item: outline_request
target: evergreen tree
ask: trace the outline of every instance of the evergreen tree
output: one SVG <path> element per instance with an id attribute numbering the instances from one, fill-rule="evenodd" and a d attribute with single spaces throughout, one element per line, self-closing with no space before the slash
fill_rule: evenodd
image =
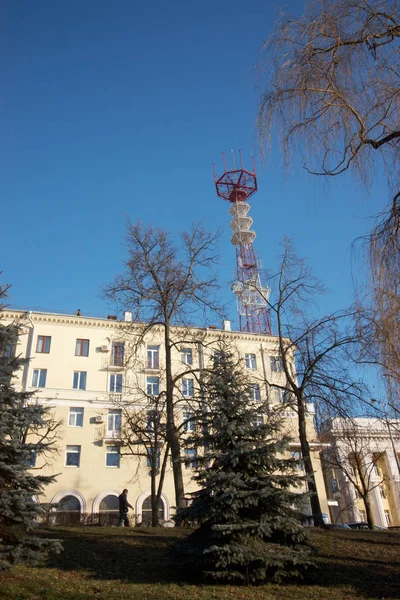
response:
<path id="1" fill-rule="evenodd" d="M 13 324 L 7 326 L 0 322 L 0 569 L 5 569 L 20 561 L 36 562 L 49 550 L 60 551 L 61 547 L 58 541 L 40 538 L 32 534 L 32 528 L 41 513 L 41 509 L 32 496 L 41 493 L 43 486 L 55 479 L 51 476 L 35 475 L 30 469 L 33 456 L 37 457 L 48 450 L 49 443 L 45 436 L 39 437 L 39 443 L 30 443 L 26 433 L 32 430 L 39 431 L 41 427 L 46 428 L 49 416 L 46 409 L 32 402 L 32 393 L 18 392 L 13 387 L 13 377 L 26 361 L 14 355 L 19 332 L 19 327 Z M 0 310 L 2 310 L 4 299 L 8 288 L 0 285 Z"/>
<path id="2" fill-rule="evenodd" d="M 187 444 L 204 448 L 204 456 L 199 456 L 196 479 L 200 489 L 193 494 L 192 505 L 178 513 L 178 522 L 195 521 L 200 527 L 186 539 L 181 549 L 186 568 L 192 566 L 205 577 L 247 583 L 256 583 L 268 580 L 276 581 L 301 575 L 311 564 L 309 557 L 310 550 L 300 525 L 301 507 L 305 502 L 305 495 L 294 491 L 304 480 L 297 468 L 299 461 L 294 458 L 285 458 L 290 439 L 281 433 L 281 419 L 276 415 L 268 414 L 262 404 L 251 400 L 250 385 L 239 366 L 234 363 L 231 355 L 223 352 L 215 362 L 214 369 L 205 382 L 206 405 L 198 412 L 196 422 L 197 432 Z"/>

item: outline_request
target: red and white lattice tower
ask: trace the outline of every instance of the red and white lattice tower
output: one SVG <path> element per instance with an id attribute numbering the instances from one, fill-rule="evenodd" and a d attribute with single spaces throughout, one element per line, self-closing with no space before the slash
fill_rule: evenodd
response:
<path id="1" fill-rule="evenodd" d="M 257 190 L 256 168 L 253 161 L 253 172 L 245 170 L 243 166 L 242 156 L 240 151 L 240 169 L 236 168 L 232 152 L 233 170 L 228 171 L 226 167 L 225 155 L 223 153 L 224 163 L 224 174 L 218 178 L 214 167 L 214 176 L 217 194 L 220 197 L 230 202 L 230 213 L 233 218 L 230 225 L 233 231 L 231 241 L 236 249 L 236 265 L 237 281 L 232 284 L 232 290 L 236 296 L 239 318 L 240 331 L 255 333 L 271 334 L 271 329 L 267 303 L 270 289 L 262 284 L 259 267 L 253 245 L 256 233 L 250 229 L 253 219 L 247 215 L 250 208 L 248 200 Z"/>

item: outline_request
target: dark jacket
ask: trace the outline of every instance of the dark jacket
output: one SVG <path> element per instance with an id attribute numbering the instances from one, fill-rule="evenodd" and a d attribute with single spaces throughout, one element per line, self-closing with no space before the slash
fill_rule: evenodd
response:
<path id="1" fill-rule="evenodd" d="M 127 513 L 128 512 L 128 508 L 133 508 L 129 503 L 127 499 L 127 495 L 125 493 L 121 493 L 119 497 L 119 511 Z"/>

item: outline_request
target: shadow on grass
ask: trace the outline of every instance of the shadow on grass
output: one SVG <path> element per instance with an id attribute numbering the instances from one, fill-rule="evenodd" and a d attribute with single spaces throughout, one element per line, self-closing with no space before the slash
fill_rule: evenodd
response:
<path id="1" fill-rule="evenodd" d="M 131 583 L 161 584 L 165 583 L 186 584 L 198 583 L 199 581 L 189 580 L 179 567 L 171 550 L 177 539 L 186 533 L 176 529 L 156 531 L 148 529 L 139 529 L 75 528 L 50 530 L 50 536 L 63 539 L 64 550 L 62 554 L 50 557 L 47 566 L 66 571 L 86 571 L 93 579 L 104 580 L 118 580 Z M 400 556 L 397 547 L 400 543 L 400 534 L 372 533 L 347 535 L 341 532 L 316 532 L 310 535 L 311 540 L 318 548 L 316 559 L 318 569 L 311 581 L 304 582 L 311 588 L 316 585 L 327 588 L 346 586 L 353 588 L 365 598 L 400 599 Z M 49 530 L 42 533 L 49 537 Z"/>

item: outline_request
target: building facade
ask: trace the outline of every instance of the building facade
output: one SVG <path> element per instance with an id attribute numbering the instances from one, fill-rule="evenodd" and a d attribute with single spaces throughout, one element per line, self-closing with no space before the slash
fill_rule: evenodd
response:
<path id="1" fill-rule="evenodd" d="M 21 333 L 15 353 L 30 359 L 15 381 L 15 386 L 21 390 L 35 393 L 32 400 L 51 407 L 55 420 L 62 422 L 57 431 L 57 452 L 44 459 L 33 460 L 32 469 L 42 469 L 43 474 L 57 474 L 56 480 L 45 488 L 39 502 L 60 503 L 56 517 L 59 523 L 62 515 L 73 516 L 78 520 L 84 515 L 116 516 L 118 508 L 117 498 L 123 488 L 129 489 L 128 500 L 134 507 L 134 517 L 137 523 L 148 521 L 150 513 L 150 487 L 149 462 L 146 456 L 128 455 L 124 440 L 124 410 L 145 410 L 150 399 L 163 391 L 165 356 L 163 329 L 157 326 L 143 334 L 143 326 L 133 323 L 130 313 L 125 313 L 123 321 L 111 316 L 105 319 L 74 315 L 6 310 L 2 314 L 3 321 L 20 324 Z M 176 419 L 185 435 L 194 426 L 190 417 L 191 401 L 196 394 L 199 376 L 223 345 L 236 353 L 249 377 L 254 402 L 267 401 L 272 408 L 285 401 L 281 390 L 273 385 L 284 385 L 284 376 L 277 353 L 278 341 L 274 336 L 231 331 L 229 321 L 220 330 L 214 327 L 185 329 L 173 328 L 173 369 L 176 379 Z M 307 422 L 319 495 L 323 512 L 328 513 L 327 503 L 313 417 L 313 406 L 309 405 Z M 161 519 L 168 521 L 174 512 L 174 491 L 172 469 L 168 463 L 162 497 Z M 182 455 L 185 489 L 188 494 L 195 489 L 192 480 L 196 449 L 184 449 Z M 300 453 L 296 412 L 289 408 L 284 410 L 286 427 L 293 439 L 291 452 Z"/>
<path id="2" fill-rule="evenodd" d="M 365 494 L 370 505 L 374 524 L 383 527 L 400 526 L 400 419 L 356 418 L 352 419 L 336 418 L 327 422 L 323 439 L 330 447 L 322 452 L 323 465 L 330 510 L 332 523 L 365 522 L 367 518 L 365 503 L 362 498 Z"/>

